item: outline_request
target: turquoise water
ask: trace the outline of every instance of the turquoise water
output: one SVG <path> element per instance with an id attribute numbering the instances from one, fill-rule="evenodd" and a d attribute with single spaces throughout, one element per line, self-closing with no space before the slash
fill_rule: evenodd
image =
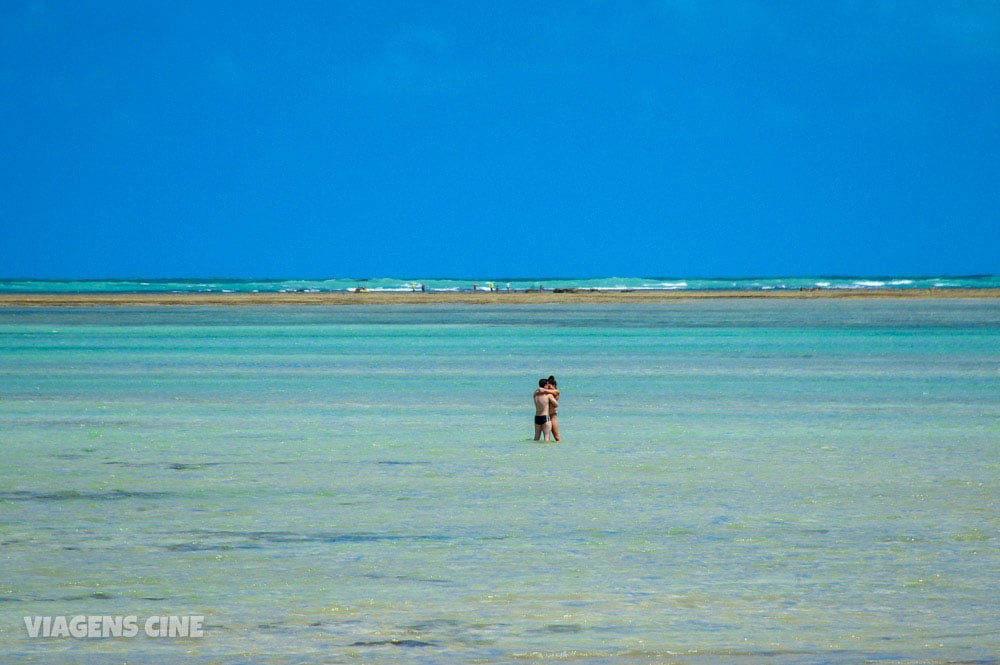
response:
<path id="1" fill-rule="evenodd" d="M 903 276 L 847 277 L 684 278 L 676 277 L 643 278 L 639 277 L 567 278 L 532 279 L 489 276 L 458 279 L 426 278 L 390 278 L 250 279 L 56 280 L 0 279 L 0 293 L 147 293 L 222 292 L 246 293 L 251 292 L 334 292 L 364 289 L 371 291 L 412 291 L 424 289 L 429 292 L 471 291 L 475 289 L 521 290 L 542 288 L 554 289 L 637 290 L 730 290 L 753 291 L 816 289 L 822 290 L 1000 288 L 1000 275 L 954 276 L 931 276 L 914 277 Z"/>
<path id="2" fill-rule="evenodd" d="M 25 663 L 189 662 L 194 663 L 659 663 L 1000 662 L 1000 301 L 905 300 L 687 301 L 653 305 L 204 308 L 0 309 L 0 653 Z M 205 615 L 204 638 L 31 639 L 23 616 Z M 562 444 L 533 444 L 531 389 L 550 372 L 560 378 Z"/>

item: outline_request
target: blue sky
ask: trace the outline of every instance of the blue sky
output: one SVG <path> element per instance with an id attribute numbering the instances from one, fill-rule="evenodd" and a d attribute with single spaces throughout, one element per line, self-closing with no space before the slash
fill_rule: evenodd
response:
<path id="1" fill-rule="evenodd" d="M 1000 273 L 1000 3 L 992 1 L 767 2 L 678 0 L 433 2 L 0 1 L 0 277 L 499 277 L 901 275 Z"/>

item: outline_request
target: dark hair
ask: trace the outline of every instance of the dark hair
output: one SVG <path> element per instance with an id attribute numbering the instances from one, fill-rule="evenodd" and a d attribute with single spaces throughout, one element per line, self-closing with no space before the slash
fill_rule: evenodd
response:
<path id="1" fill-rule="evenodd" d="M 544 378 L 539 380 L 539 388 L 544 387 L 548 384 L 549 380 Z"/>
<path id="2" fill-rule="evenodd" d="M 550 375 L 547 380 L 547 382 L 553 386 L 557 386 L 557 383 L 555 377 Z"/>

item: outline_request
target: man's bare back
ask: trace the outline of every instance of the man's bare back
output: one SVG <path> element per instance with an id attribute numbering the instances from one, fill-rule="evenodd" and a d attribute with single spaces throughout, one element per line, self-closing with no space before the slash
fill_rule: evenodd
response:
<path id="1" fill-rule="evenodd" d="M 536 416 L 544 416 L 551 415 L 551 413 L 554 408 L 558 408 L 558 403 L 552 395 L 545 393 L 539 393 L 534 396 L 534 400 L 536 408 Z"/>

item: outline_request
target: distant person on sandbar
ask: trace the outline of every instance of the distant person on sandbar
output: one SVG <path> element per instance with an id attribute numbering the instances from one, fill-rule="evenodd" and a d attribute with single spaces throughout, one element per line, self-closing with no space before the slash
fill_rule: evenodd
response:
<path id="1" fill-rule="evenodd" d="M 554 396 L 549 392 L 543 392 L 540 388 L 547 387 L 548 379 L 541 379 L 539 382 L 539 390 L 536 390 L 533 397 L 535 405 L 536 412 L 534 420 L 535 429 L 534 440 L 539 441 L 543 436 L 545 441 L 549 441 L 552 433 L 551 413 L 558 408 L 558 403 Z"/>
<path id="2" fill-rule="evenodd" d="M 553 397 L 555 404 L 550 410 L 551 428 L 552 435 L 555 441 L 559 442 L 561 439 L 558 428 L 557 411 L 560 394 L 555 377 L 550 375 L 543 386 L 540 380 L 539 387 L 535 393 L 537 395 L 541 393 L 548 394 Z"/>

